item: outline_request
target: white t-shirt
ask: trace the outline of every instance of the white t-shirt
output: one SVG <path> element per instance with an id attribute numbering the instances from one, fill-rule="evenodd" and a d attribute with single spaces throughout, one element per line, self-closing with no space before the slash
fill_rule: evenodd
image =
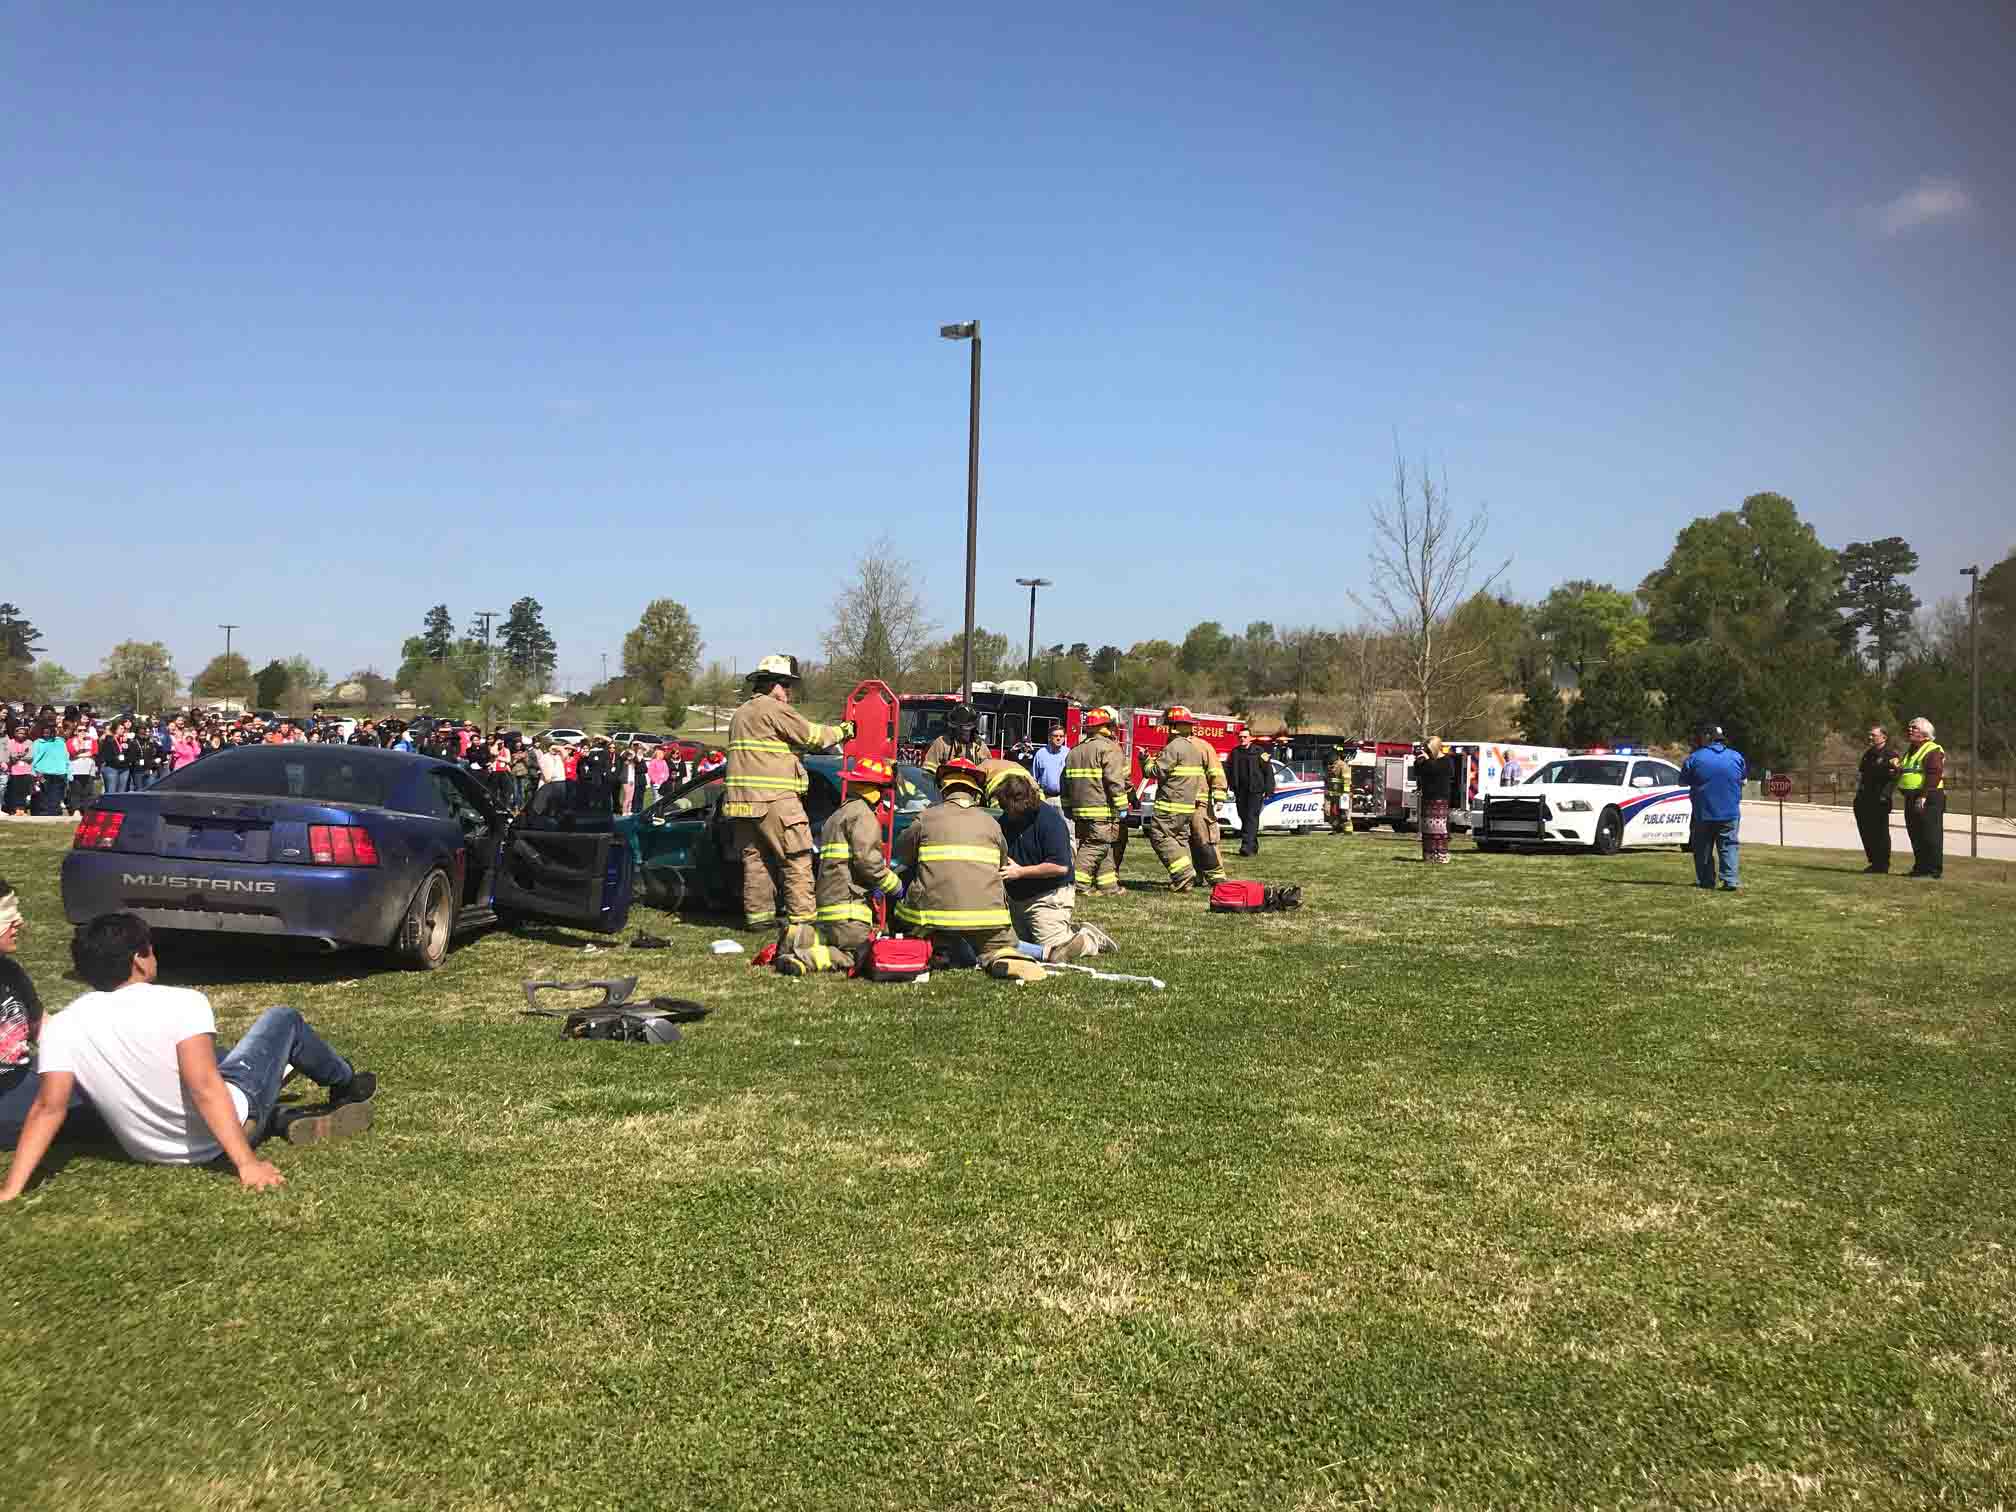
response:
<path id="1" fill-rule="evenodd" d="M 40 1073 L 70 1072 L 128 1154 L 139 1161 L 199 1165 L 222 1154 L 181 1080 L 175 1046 L 193 1036 L 216 1033 L 215 1016 L 206 995 L 191 989 L 136 982 L 111 992 L 92 992 L 44 1019 L 39 1060 Z M 239 1119 L 244 1120 L 249 1107 L 243 1091 L 226 1083 Z"/>

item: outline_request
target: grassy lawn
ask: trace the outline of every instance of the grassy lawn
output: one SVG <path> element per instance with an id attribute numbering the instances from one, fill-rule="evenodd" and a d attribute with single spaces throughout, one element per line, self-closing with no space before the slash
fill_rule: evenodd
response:
<path id="1" fill-rule="evenodd" d="M 2016 1500 L 2016 1042 L 2010 1018 L 2016 895 L 2003 865 L 1952 860 L 1943 884 L 1857 876 L 1859 855 L 1749 847 L 1740 895 L 1698 893 L 1682 857 L 1458 857 L 1425 869 L 1407 840 L 1278 839 L 1236 873 L 1305 883 L 1310 906 L 1294 916 L 1218 917 L 1149 888 L 1085 907 L 1127 947 L 1113 968 L 1165 977 L 1167 993 L 1073 978 L 1020 988 L 955 972 L 919 988 L 786 980 L 704 952 L 724 925 L 638 914 L 674 951 L 583 950 L 587 937 L 478 937 L 431 977 L 256 951 L 169 961 L 164 978 L 207 988 L 229 1039 L 266 1003 L 290 1001 L 383 1078 L 376 1129 L 357 1141 L 276 1153 L 289 1187 L 257 1195 L 214 1173 L 147 1169 L 80 1151 L 0 1218 L 6 1264 L 7 1505 L 32 1508 L 133 1507 L 1832 1506 L 2004 1505 Z M 520 980 L 622 974 L 718 1009 L 673 1049 L 561 1043 L 551 1022 L 518 1017 Z M 34 921 L 24 958 L 52 1005 L 73 997 L 55 878 L 66 833 L 12 826 L 3 865 Z M 1137 840 L 1127 870 L 1145 880 L 1154 860 Z"/>

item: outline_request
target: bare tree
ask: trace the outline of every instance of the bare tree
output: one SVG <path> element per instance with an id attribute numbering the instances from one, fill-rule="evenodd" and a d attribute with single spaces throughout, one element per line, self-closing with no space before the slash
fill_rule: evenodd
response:
<path id="1" fill-rule="evenodd" d="M 1425 738 L 1439 727 L 1478 718 L 1488 700 L 1490 679 L 1476 676 L 1479 665 L 1489 659 L 1489 647 L 1480 638 L 1455 631 L 1451 624 L 1454 611 L 1472 592 L 1488 588 L 1509 567 L 1509 558 L 1477 581 L 1478 557 L 1489 521 L 1483 506 L 1466 519 L 1455 516 L 1445 478 L 1439 485 L 1424 465 L 1415 479 L 1396 449 L 1393 501 L 1369 508 L 1372 535 L 1370 600 L 1359 600 L 1393 639 L 1397 688 L 1417 738 Z"/>
<path id="2" fill-rule="evenodd" d="M 1392 659 L 1388 641 L 1374 627 L 1362 625 L 1339 635 L 1339 656 L 1337 688 L 1345 733 L 1355 737 L 1376 737 L 1381 689 L 1385 686 L 1387 669 Z"/>
<path id="3" fill-rule="evenodd" d="M 896 555 L 894 542 L 886 535 L 875 540 L 856 564 L 855 577 L 832 602 L 830 627 L 822 638 L 830 669 L 845 687 L 864 679 L 876 677 L 895 685 L 928 644 L 936 626 L 925 615 L 914 585 L 920 578 L 915 564 Z"/>

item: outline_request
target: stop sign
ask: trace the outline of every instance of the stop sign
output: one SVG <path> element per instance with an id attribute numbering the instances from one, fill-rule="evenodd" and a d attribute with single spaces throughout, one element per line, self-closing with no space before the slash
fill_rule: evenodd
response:
<path id="1" fill-rule="evenodd" d="M 1772 774 L 1764 779 L 1762 785 L 1766 797 L 1782 801 L 1791 795 L 1793 788 L 1793 778 L 1785 774 Z"/>

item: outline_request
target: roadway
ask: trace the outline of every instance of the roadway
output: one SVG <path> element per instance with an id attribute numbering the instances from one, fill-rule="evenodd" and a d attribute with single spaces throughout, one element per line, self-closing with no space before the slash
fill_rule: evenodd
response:
<path id="1" fill-rule="evenodd" d="M 1789 846 L 1841 849 L 1861 853 L 1861 843 L 1852 810 L 1844 806 L 1812 805 L 1787 801 L 1784 805 L 1784 843 Z M 1779 804 L 1768 800 L 1745 801 L 1740 837 L 1742 845 L 1779 845 Z M 1979 823 L 1981 859 L 2016 860 L 2016 822 L 1983 815 Z M 1948 813 L 1945 824 L 1945 852 L 1947 859 L 1966 858 L 1969 853 L 1969 815 Z M 1892 814 L 1893 869 L 1909 870 L 1910 848 L 1899 803 Z"/>

